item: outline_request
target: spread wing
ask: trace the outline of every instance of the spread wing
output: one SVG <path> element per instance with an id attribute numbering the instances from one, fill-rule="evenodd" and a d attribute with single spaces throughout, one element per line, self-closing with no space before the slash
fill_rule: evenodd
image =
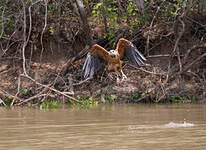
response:
<path id="1" fill-rule="evenodd" d="M 137 67 L 140 67 L 138 66 L 143 65 L 146 60 L 146 59 L 141 52 L 139 52 L 134 44 L 128 40 L 127 40 L 123 38 L 121 38 L 118 43 L 116 49 L 119 53 L 120 54 L 120 58 L 123 58 L 124 56 Z"/>
<path id="2" fill-rule="evenodd" d="M 84 78 L 90 77 L 91 78 L 93 77 L 94 73 L 100 69 L 101 67 L 101 60 L 107 61 L 109 56 L 109 52 L 102 47 L 97 44 L 96 44 L 92 46 L 88 53 L 85 61 L 83 66 Z"/>

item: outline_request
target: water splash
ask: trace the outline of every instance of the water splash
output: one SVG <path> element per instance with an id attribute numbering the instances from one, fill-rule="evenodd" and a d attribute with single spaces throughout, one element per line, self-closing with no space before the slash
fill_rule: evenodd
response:
<path id="1" fill-rule="evenodd" d="M 129 131 L 133 131 L 141 129 L 147 129 L 162 128 L 171 128 L 186 127 L 193 127 L 194 125 L 193 123 L 189 123 L 184 120 L 184 122 L 182 123 L 177 123 L 171 122 L 167 124 L 161 125 L 129 125 L 128 128 Z"/>
<path id="2" fill-rule="evenodd" d="M 192 123 L 187 123 L 185 120 L 184 123 L 178 123 L 170 122 L 170 123 L 163 125 L 166 127 L 170 128 L 183 127 L 191 127 L 195 125 Z"/>

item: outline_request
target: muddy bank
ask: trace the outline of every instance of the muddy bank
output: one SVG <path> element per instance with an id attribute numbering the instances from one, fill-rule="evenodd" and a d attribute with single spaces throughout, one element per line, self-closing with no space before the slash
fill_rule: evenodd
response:
<path id="1" fill-rule="evenodd" d="M 64 10 L 70 18 L 60 13 L 58 15 L 54 13 L 56 11 L 48 11 L 47 20 L 45 11 L 41 12 L 41 8 L 47 5 L 38 5 L 39 11 L 35 10 L 33 14 L 29 14 L 29 6 L 23 16 L 15 18 L 9 18 L 15 22 L 15 27 L 5 31 L 4 36 L 1 35 L 0 66 L 0 105 L 37 105 L 43 102 L 60 100 L 64 103 L 82 103 L 82 101 L 88 100 L 100 102 L 137 103 L 205 103 L 206 97 L 206 46 L 205 13 L 191 12 L 187 12 L 183 9 L 174 17 L 165 16 L 164 10 L 162 5 L 159 13 L 159 5 L 149 6 L 147 20 L 139 13 L 135 16 L 130 16 L 126 18 L 118 16 L 117 20 L 110 19 L 102 17 L 96 16 L 91 13 L 86 19 L 79 14 Z M 115 74 L 104 69 L 96 73 L 93 79 L 89 80 L 84 79 L 82 75 L 82 67 L 88 50 L 93 43 L 98 43 L 108 50 L 115 48 L 117 42 L 121 36 L 133 42 L 137 47 L 147 58 L 146 64 L 137 69 L 126 60 L 124 59 L 123 70 L 128 78 L 117 84 Z M 85 22 L 90 29 L 89 31 L 85 27 Z M 115 25 L 111 24 L 115 21 Z M 89 4 L 87 9 L 89 10 Z"/>

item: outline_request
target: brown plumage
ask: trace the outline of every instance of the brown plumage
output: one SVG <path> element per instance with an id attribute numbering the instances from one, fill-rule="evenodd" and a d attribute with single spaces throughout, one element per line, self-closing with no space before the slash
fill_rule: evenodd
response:
<path id="1" fill-rule="evenodd" d="M 118 43 L 115 50 L 112 50 L 108 51 L 102 47 L 100 45 L 96 44 L 92 46 L 88 53 L 83 67 L 84 75 L 85 78 L 89 77 L 92 78 L 95 72 L 99 70 L 101 67 L 101 62 L 99 61 L 103 60 L 107 62 L 109 66 L 108 67 L 109 70 L 113 70 L 116 72 L 117 76 L 117 82 L 118 80 L 119 82 L 117 66 L 118 68 L 119 66 L 123 79 L 128 77 L 123 73 L 122 68 L 122 63 L 121 59 L 124 57 L 125 57 L 132 63 L 137 67 L 138 67 L 143 64 L 146 59 L 137 49 L 135 45 L 133 45 L 130 41 L 123 38 L 121 38 L 118 42 Z"/>

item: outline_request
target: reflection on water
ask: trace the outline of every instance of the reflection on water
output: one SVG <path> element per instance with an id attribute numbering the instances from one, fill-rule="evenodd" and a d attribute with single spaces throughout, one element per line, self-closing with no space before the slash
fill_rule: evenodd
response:
<path id="1" fill-rule="evenodd" d="M 0 108 L 0 127 L 1 131 L 0 136 L 0 150 L 51 150 L 72 149 L 76 150 L 81 149 L 94 149 L 103 150 L 107 149 L 116 150 L 128 150 L 132 149 L 149 150 L 170 150 L 172 149 L 183 150 L 187 149 L 192 150 L 202 150 L 206 148 L 206 105 L 144 105 L 134 104 L 132 105 L 126 104 L 124 105 L 99 105 L 99 106 L 87 109 L 69 108 L 64 108 L 53 110 L 44 110 L 21 108 L 8 109 Z"/>

